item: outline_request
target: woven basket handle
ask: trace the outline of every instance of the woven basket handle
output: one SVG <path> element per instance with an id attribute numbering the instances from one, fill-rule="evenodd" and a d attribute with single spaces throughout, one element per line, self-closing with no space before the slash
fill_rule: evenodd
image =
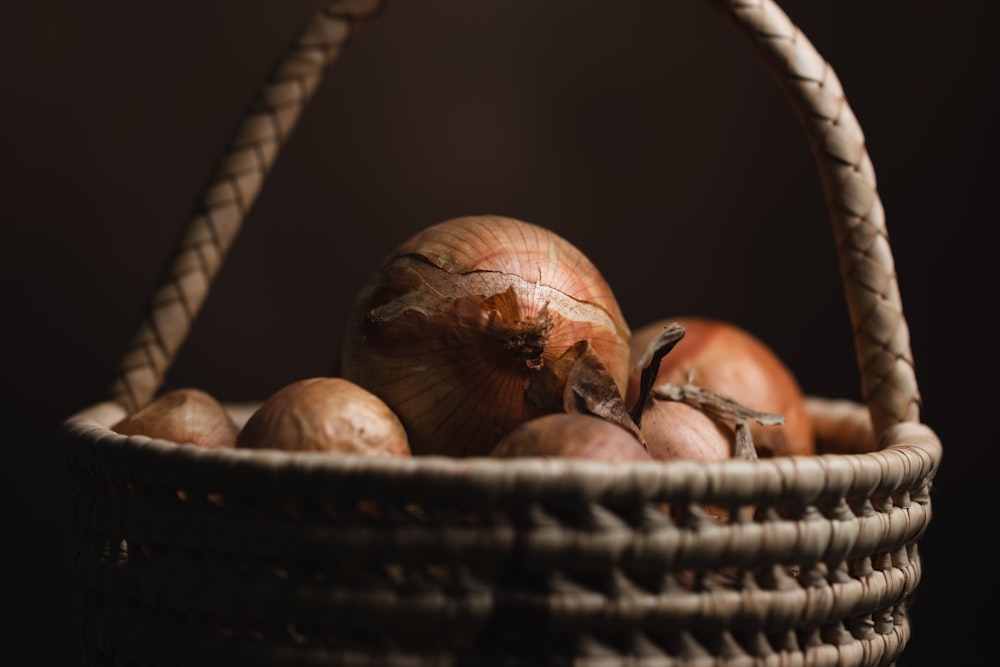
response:
<path id="1" fill-rule="evenodd" d="M 920 399 L 882 207 L 862 131 L 833 70 L 773 0 L 708 0 L 747 40 L 784 91 L 807 134 L 817 165 L 834 233 L 862 383 L 862 391 L 877 436 L 896 423 L 919 420 Z M 365 23 L 382 8 L 383 0 L 327 0 L 319 7 L 280 58 L 246 112 L 199 199 L 113 378 L 110 395 L 130 413 L 149 402 L 159 389 L 168 368 L 187 335 L 230 246 L 261 187 L 264 178 L 326 70 Z"/>
<path id="2" fill-rule="evenodd" d="M 381 9 L 382 0 L 324 0 L 278 59 L 238 124 L 201 194 L 148 301 L 147 305 L 112 378 L 109 396 L 131 413 L 148 403 L 161 387 L 164 376 L 186 337 L 229 250 L 280 151 L 317 88 L 323 74 L 365 23 Z"/>

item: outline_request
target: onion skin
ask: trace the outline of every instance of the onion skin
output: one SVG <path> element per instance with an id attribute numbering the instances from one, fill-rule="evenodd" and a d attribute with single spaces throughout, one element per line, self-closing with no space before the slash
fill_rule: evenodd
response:
<path id="1" fill-rule="evenodd" d="M 283 387 L 266 399 L 249 418 L 238 434 L 236 446 L 243 449 L 274 449 L 374 456 L 384 455 L 410 456 L 406 432 L 396 416 L 379 398 L 353 383 L 338 377 L 316 377 L 297 381 Z"/>
<path id="2" fill-rule="evenodd" d="M 552 413 L 525 422 L 506 435 L 491 452 L 492 456 L 501 458 L 540 457 L 580 458 L 611 463 L 651 461 L 651 456 L 631 433 L 617 425 L 600 417 L 579 413 Z"/>
<path id="3" fill-rule="evenodd" d="M 206 392 L 196 388 L 180 388 L 164 393 L 133 414 L 126 417 L 111 427 L 113 431 L 125 435 L 143 435 L 182 444 L 190 444 L 207 448 L 233 448 L 239 428 L 218 400 Z"/>
<path id="4" fill-rule="evenodd" d="M 758 455 L 762 458 L 791 455 L 814 455 L 816 451 L 814 430 L 802 390 L 792 372 L 773 350 L 756 336 L 731 323 L 706 317 L 687 316 L 657 320 L 635 330 L 630 343 L 632 350 L 632 363 L 625 403 L 631 407 L 637 399 L 640 373 L 639 361 L 647 346 L 668 324 L 679 323 L 686 329 L 685 335 L 661 361 L 656 382 L 676 384 L 691 383 L 722 394 L 754 410 L 784 416 L 784 424 L 767 426 L 750 421 L 749 427 Z"/>
<path id="5" fill-rule="evenodd" d="M 340 374 L 381 397 L 403 421 L 414 455 L 483 456 L 507 433 L 520 424 L 550 411 L 546 397 L 528 396 L 527 389 L 538 372 L 580 340 L 587 340 L 624 398 L 628 372 L 630 331 L 608 283 L 589 259 L 576 247 L 546 228 L 511 218 L 487 215 L 452 218 L 422 230 L 396 248 L 360 290 L 344 334 Z"/>

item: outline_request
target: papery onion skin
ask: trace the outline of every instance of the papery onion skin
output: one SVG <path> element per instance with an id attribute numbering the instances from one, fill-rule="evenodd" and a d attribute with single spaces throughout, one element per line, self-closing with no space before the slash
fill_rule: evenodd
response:
<path id="1" fill-rule="evenodd" d="M 609 285 L 594 264 L 570 242 L 544 227 L 507 217 L 483 215 L 452 218 L 424 229 L 396 248 L 361 289 L 350 316 L 342 348 L 341 375 L 372 391 L 392 407 L 407 429 L 413 453 L 464 456 L 487 454 L 501 437 L 521 423 L 545 413 L 525 392 L 536 372 L 580 340 L 588 340 L 624 396 L 628 372 L 630 331 Z"/>
<path id="2" fill-rule="evenodd" d="M 778 426 L 763 426 L 751 420 L 749 425 L 754 444 L 760 457 L 795 455 L 812 455 L 816 453 L 813 427 L 802 390 L 795 375 L 773 349 L 757 336 L 732 323 L 714 318 L 690 316 L 657 319 L 636 329 L 630 343 L 632 350 L 632 366 L 625 401 L 630 408 L 637 399 L 641 369 L 638 363 L 646 347 L 667 325 L 676 323 L 684 327 L 685 335 L 670 352 L 662 358 L 657 376 L 657 383 L 684 384 L 688 382 L 722 394 L 754 410 L 781 415 L 785 424 Z"/>

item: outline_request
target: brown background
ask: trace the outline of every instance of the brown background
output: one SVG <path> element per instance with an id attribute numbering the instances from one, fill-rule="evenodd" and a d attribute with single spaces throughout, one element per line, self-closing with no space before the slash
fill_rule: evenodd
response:
<path id="1" fill-rule="evenodd" d="M 393 3 L 334 66 L 283 152 L 168 378 L 169 386 L 197 385 L 229 400 L 256 400 L 293 379 L 334 372 L 343 317 L 360 282 L 389 248 L 417 229 L 454 215 L 497 212 L 549 226 L 576 243 L 603 269 L 633 327 L 657 317 L 697 312 L 727 318 L 759 334 L 785 358 L 810 394 L 859 398 L 856 366 L 832 240 L 812 159 L 800 128 L 774 83 L 734 32 L 701 3 L 625 0 L 423 0 Z M 170 3 L 13 1 L 0 4 L 2 193 L 0 264 L 5 297 L 2 473 L 4 649 L 29 651 L 39 665 L 76 662 L 59 432 L 63 418 L 105 397 L 106 383 L 172 245 L 232 128 L 271 63 L 313 7 L 312 1 Z M 986 540 L 995 523 L 991 493 L 999 462 L 992 393 L 997 377 L 993 331 L 984 322 L 996 302 L 993 257 L 998 59 L 988 3 L 786 0 L 780 4 L 833 66 L 867 135 L 888 223 L 928 423 L 944 441 L 945 457 L 935 490 L 934 520 L 921 545 L 925 574 L 913 609 L 914 637 L 900 665 L 931 665 L 983 651 L 996 623 L 997 582 Z"/>

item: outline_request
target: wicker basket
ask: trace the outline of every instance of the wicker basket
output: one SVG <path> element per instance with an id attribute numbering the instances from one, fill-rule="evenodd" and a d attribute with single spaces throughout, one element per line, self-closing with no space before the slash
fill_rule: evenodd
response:
<path id="1" fill-rule="evenodd" d="M 72 565 L 77 591 L 73 616 L 87 665 L 627 665 L 840 666 L 893 664 L 911 636 L 906 606 L 921 578 L 917 544 L 931 517 L 929 490 L 942 453 L 938 438 L 919 419 L 919 396 L 882 211 L 863 137 L 833 71 L 772 0 L 715 0 L 711 3 L 748 41 L 785 91 L 812 143 L 833 225 L 866 404 L 811 396 L 809 405 L 824 449 L 818 456 L 712 463 L 634 463 L 612 467 L 581 460 L 378 459 L 189 447 L 110 431 L 110 424 L 152 400 L 272 163 L 327 67 L 381 5 L 377 0 L 333 0 L 317 10 L 266 80 L 213 174 L 121 363 L 108 400 L 71 415 L 64 424 L 72 531 Z M 704 505 L 733 509 L 727 524 L 705 517 Z M 229 405 L 236 419 L 245 419 L 254 405 Z M 681 509 L 679 518 L 660 511 L 664 502 Z"/>

